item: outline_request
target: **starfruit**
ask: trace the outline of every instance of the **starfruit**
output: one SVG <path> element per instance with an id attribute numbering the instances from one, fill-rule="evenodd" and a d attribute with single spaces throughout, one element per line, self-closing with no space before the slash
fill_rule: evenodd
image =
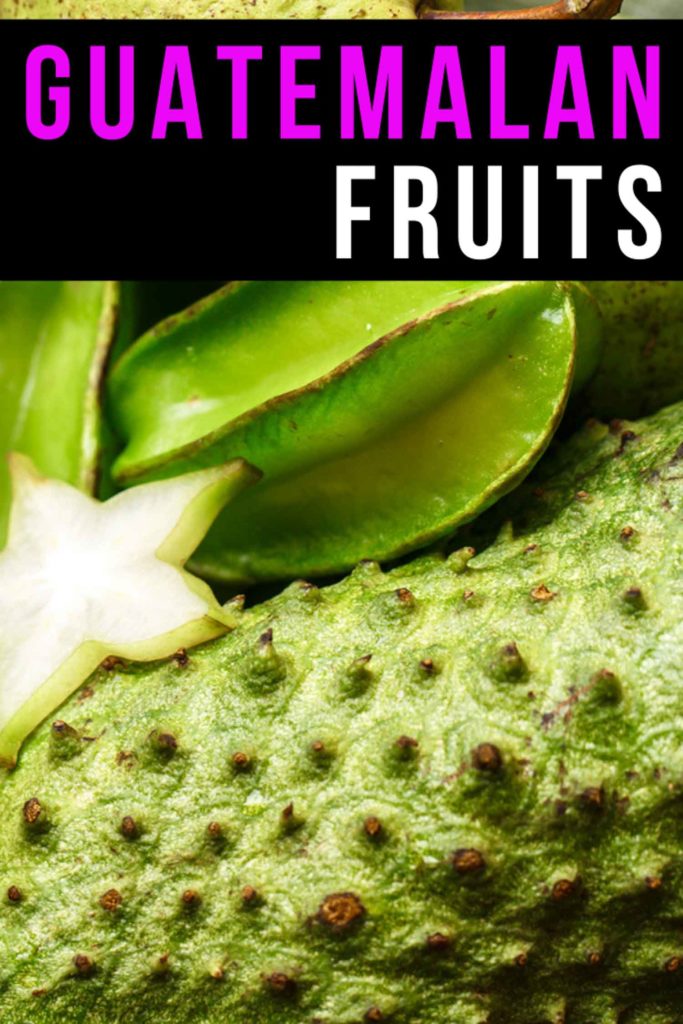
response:
<path id="1" fill-rule="evenodd" d="M 42 471 L 70 483 L 89 493 L 95 493 L 99 471 L 102 445 L 100 401 L 104 371 L 115 334 L 118 288 L 114 282 L 6 282 L 0 282 L 0 452 L 16 450 L 30 456 Z M 9 502 L 9 478 L 4 460 L 0 460 L 0 548 L 5 540 Z"/>
<path id="2" fill-rule="evenodd" d="M 168 477 L 242 457 L 262 470 L 265 478 L 224 510 L 192 561 L 199 573 L 229 583 L 329 574 L 345 570 L 363 558 L 390 559 L 442 537 L 492 503 L 529 471 L 548 443 L 563 412 L 572 385 L 583 385 L 595 366 L 598 350 L 598 319 L 594 303 L 581 286 L 551 282 L 251 282 L 230 285 L 144 335 L 117 363 L 110 378 L 109 407 L 113 424 L 125 445 L 112 470 L 119 487 Z"/>
<path id="3" fill-rule="evenodd" d="M 8 543 L 0 558 L 0 766 L 12 766 L 22 741 L 45 716 L 61 704 L 109 656 L 132 658 L 139 661 L 155 660 L 218 636 L 235 624 L 230 612 L 222 609 L 207 584 L 184 571 L 183 566 L 221 507 L 259 474 L 241 460 L 170 480 L 139 487 L 101 503 L 63 482 L 43 477 L 25 455 L 10 456 L 13 497 Z"/>

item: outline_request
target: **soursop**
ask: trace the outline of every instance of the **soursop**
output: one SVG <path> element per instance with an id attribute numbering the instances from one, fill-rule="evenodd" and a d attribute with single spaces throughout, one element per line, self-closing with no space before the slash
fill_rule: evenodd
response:
<path id="1" fill-rule="evenodd" d="M 476 554 L 468 546 L 424 555 L 387 573 L 364 562 L 346 580 L 324 589 L 299 581 L 271 600 L 243 612 L 232 634 L 151 668 L 110 662 L 30 738 L 0 790 L 0 1020 L 5 1024 L 354 1024 L 389 1021 L 399 1024 L 670 1024 L 683 1020 L 683 626 L 682 554 L 683 406 L 677 404 L 639 423 L 590 424 L 546 457 L 527 483 L 488 514 L 499 535 Z"/>

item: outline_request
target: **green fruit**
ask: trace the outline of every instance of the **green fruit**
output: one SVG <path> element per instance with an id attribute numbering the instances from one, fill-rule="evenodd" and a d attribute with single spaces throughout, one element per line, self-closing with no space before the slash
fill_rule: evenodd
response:
<path id="1" fill-rule="evenodd" d="M 220 635 L 235 621 L 221 609 L 207 584 L 182 570 L 185 563 L 227 500 L 259 475 L 241 461 L 137 488 L 100 504 L 69 485 L 40 475 L 26 455 L 10 454 L 13 496 L 7 544 L 0 558 L 0 766 L 13 765 L 21 742 L 43 718 L 63 702 L 106 657 L 128 657 L 148 662 Z"/>
<path id="2" fill-rule="evenodd" d="M 112 354 L 112 361 L 117 358 L 139 337 L 160 321 L 183 310 L 220 287 L 224 282 L 196 281 L 124 281 L 119 283 L 121 295 L 120 304 L 120 320 L 115 344 Z"/>
<path id="3" fill-rule="evenodd" d="M 382 18 L 451 17 L 465 6 L 463 0 L 448 0 L 435 4 L 439 11 L 423 8 L 417 0 L 365 0 L 361 6 L 342 0 L 294 0 L 274 0 L 0 0 L 0 18 L 210 18 L 236 19 L 241 18 Z M 619 11 L 622 0 L 557 0 L 557 2 L 537 7 L 507 10 L 502 3 L 498 12 L 461 14 L 464 17 L 557 18 L 563 20 L 583 18 L 609 18 Z"/>
<path id="4" fill-rule="evenodd" d="M 323 590 L 298 582 L 268 603 L 249 609 L 229 636 L 156 668 L 113 667 L 98 674 L 26 743 L 18 766 L 1 785 L 0 1018 L 3 1024 L 358 1024 L 387 1020 L 401 1024 L 673 1024 L 683 1016 L 683 746 L 682 438 L 683 405 L 613 432 L 595 422 L 545 458 L 531 480 L 488 514 L 489 526 L 509 517 L 497 540 L 480 551 L 426 556 L 386 574 L 374 563 L 363 564 L 344 582 Z"/>
<path id="5" fill-rule="evenodd" d="M 165 0 L 0 0 L 0 19 L 17 18 L 211 18 L 235 19 L 244 18 L 326 18 L 347 19 L 355 17 L 378 18 L 415 18 L 415 0 L 365 0 L 360 4 L 347 0 Z"/>
<path id="6" fill-rule="evenodd" d="M 0 451 L 17 450 L 31 457 L 43 472 L 62 479 L 92 494 L 97 485 L 101 456 L 101 431 L 100 398 L 104 373 L 115 330 L 119 288 L 112 282 L 6 282 L 0 282 Z M 9 504 L 9 478 L 4 461 L 0 466 L 0 548 L 5 542 Z"/>
<path id="7" fill-rule="evenodd" d="M 597 324 L 594 306 L 579 287 L 549 282 L 464 283 L 460 282 L 256 282 L 230 286 L 152 330 L 127 352 L 112 372 L 109 388 L 111 419 L 125 446 L 112 471 L 118 486 L 173 475 L 241 456 L 264 471 L 264 480 L 222 514 L 193 561 L 201 574 L 231 582 L 326 574 L 346 569 L 363 557 L 389 559 L 444 535 L 508 491 L 534 464 L 555 430 L 572 385 L 584 383 L 597 359 Z"/>
<path id="8" fill-rule="evenodd" d="M 601 417 L 636 417 L 648 414 L 665 405 L 683 399 L 683 281 L 628 281 L 624 282 L 588 282 L 587 286 L 598 301 L 604 318 L 604 346 L 597 372 L 582 396 L 581 407 L 587 413 Z"/>

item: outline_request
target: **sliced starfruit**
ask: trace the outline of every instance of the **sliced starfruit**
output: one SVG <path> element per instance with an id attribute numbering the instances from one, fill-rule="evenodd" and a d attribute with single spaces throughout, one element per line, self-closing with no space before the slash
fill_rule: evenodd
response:
<path id="1" fill-rule="evenodd" d="M 104 372 L 115 333 L 119 287 L 113 282 L 18 282 L 0 281 L 0 452 L 20 451 L 31 457 L 43 472 L 66 481 L 91 494 L 96 488 L 101 452 L 101 425 L 100 400 Z M 10 484 L 4 459 L 0 459 L 0 548 L 5 540 L 9 507 Z"/>
<path id="2" fill-rule="evenodd" d="M 101 503 L 68 484 L 41 476 L 26 456 L 13 454 L 10 459 L 13 494 L 8 543 L 0 558 L 0 765 L 12 766 L 23 739 L 91 674 L 108 655 L 145 661 L 170 656 L 176 650 L 202 643 L 226 631 L 233 620 L 221 607 L 208 586 L 182 568 L 223 505 L 258 476 L 257 471 L 240 461 L 140 487 Z"/>
<path id="3" fill-rule="evenodd" d="M 599 331 L 595 305 L 580 286 L 553 282 L 254 282 L 229 285 L 183 314 L 165 321 L 128 350 L 111 373 L 109 397 L 110 416 L 126 446 L 113 467 L 118 486 L 169 477 L 241 456 L 264 470 L 264 480 L 224 510 L 192 562 L 201 574 L 230 583 L 343 572 L 362 558 L 389 559 L 443 536 L 509 490 L 535 463 L 555 430 L 573 382 L 583 384 L 596 364 Z"/>

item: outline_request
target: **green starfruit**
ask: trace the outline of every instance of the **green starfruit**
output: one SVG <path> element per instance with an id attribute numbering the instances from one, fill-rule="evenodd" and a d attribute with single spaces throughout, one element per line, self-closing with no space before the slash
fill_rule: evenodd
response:
<path id="1" fill-rule="evenodd" d="M 230 583 L 340 572 L 364 558 L 390 559 L 441 537 L 491 504 L 529 471 L 553 435 L 573 384 L 583 385 L 596 363 L 598 330 L 595 305 L 580 286 L 552 282 L 254 282 L 229 285 L 180 316 L 169 319 L 140 339 L 119 361 L 110 378 L 109 400 L 112 422 L 126 445 L 112 468 L 116 484 L 124 487 L 243 457 L 264 471 L 265 479 L 231 503 L 208 534 L 193 563 L 202 574 Z"/>
<path id="2" fill-rule="evenodd" d="M 100 405 L 103 377 L 115 331 L 119 287 L 113 282 L 0 282 L 0 451 L 16 450 L 30 456 L 42 471 L 70 483 L 91 494 L 97 485 L 102 443 Z M 0 547 L 4 543 L 9 503 L 9 479 L 3 459 L 0 463 Z"/>
<path id="3" fill-rule="evenodd" d="M 137 488 L 100 503 L 67 484 L 41 476 L 26 455 L 10 455 L 13 496 L 8 543 L 0 558 L 0 766 L 12 766 L 22 741 L 43 718 L 61 704 L 109 655 L 147 661 L 170 656 L 174 651 L 213 639 L 235 624 L 230 614 L 222 609 L 207 584 L 185 572 L 183 566 L 222 506 L 259 474 L 241 460 L 174 479 Z"/>

